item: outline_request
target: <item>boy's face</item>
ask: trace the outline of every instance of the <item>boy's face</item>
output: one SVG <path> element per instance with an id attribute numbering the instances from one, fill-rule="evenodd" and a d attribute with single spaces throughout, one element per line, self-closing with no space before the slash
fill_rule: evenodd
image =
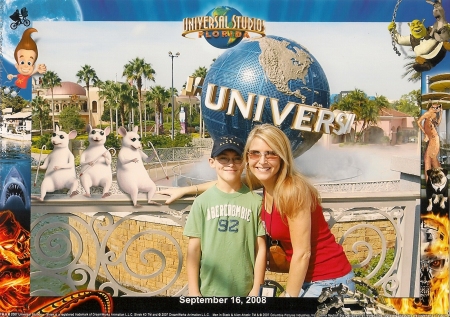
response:
<path id="1" fill-rule="evenodd" d="M 29 50 L 21 49 L 17 52 L 18 61 L 15 65 L 18 72 L 23 75 L 31 75 L 34 69 L 34 65 L 36 60 L 36 54 L 33 50 Z"/>
<path id="2" fill-rule="evenodd" d="M 215 169 L 219 180 L 222 180 L 226 182 L 235 182 L 240 180 L 244 165 L 242 164 L 243 160 L 242 156 L 238 155 L 235 151 L 231 150 L 225 150 L 216 157 L 214 158 L 209 158 L 210 167 Z"/>

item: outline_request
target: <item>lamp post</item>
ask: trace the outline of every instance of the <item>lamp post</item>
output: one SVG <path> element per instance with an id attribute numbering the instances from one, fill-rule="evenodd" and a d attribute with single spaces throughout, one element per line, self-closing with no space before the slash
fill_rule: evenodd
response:
<path id="1" fill-rule="evenodd" d="M 170 50 L 168 53 L 168 54 L 171 59 L 172 73 L 172 86 L 171 90 L 172 98 L 172 106 L 171 113 L 172 125 L 171 135 L 172 141 L 174 138 L 174 108 L 175 104 L 174 99 L 173 78 L 173 60 L 175 57 L 179 57 L 180 53 L 178 51 L 174 56 Z"/>

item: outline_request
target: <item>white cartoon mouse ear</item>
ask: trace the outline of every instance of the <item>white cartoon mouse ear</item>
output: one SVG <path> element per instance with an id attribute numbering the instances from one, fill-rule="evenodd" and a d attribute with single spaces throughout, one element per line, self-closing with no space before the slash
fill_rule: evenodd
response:
<path id="1" fill-rule="evenodd" d="M 59 130 L 59 125 L 55 125 L 55 132 L 59 132 L 60 128 Z"/>
<path id="2" fill-rule="evenodd" d="M 126 136 L 127 132 L 125 128 L 122 126 L 121 127 L 120 126 L 118 130 L 119 134 L 123 137 Z"/>
<path id="3" fill-rule="evenodd" d="M 76 138 L 77 134 L 77 131 L 75 130 L 73 130 L 69 132 L 69 139 L 73 139 Z"/>
<path id="4" fill-rule="evenodd" d="M 133 132 L 137 133 L 138 131 L 139 126 L 138 128 L 138 126 L 134 126 L 133 128 Z"/>

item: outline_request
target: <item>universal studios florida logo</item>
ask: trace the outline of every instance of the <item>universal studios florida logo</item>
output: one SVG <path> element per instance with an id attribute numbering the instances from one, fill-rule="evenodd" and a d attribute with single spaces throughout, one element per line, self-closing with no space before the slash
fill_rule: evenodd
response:
<path id="1" fill-rule="evenodd" d="M 256 33 L 261 37 L 265 37 L 265 29 L 264 20 L 260 19 L 243 16 L 240 12 L 233 8 L 225 6 L 220 6 L 211 10 L 204 16 L 183 19 L 183 31 L 182 36 L 187 37 L 187 34 L 193 33 L 197 33 L 199 38 L 205 38 L 209 44 L 217 48 L 225 49 L 230 48 L 240 43 L 243 38 L 250 38 L 249 33 Z"/>

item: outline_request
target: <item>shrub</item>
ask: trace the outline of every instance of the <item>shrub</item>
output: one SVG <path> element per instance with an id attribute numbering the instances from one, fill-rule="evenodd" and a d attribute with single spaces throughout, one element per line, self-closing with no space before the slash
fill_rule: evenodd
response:
<path id="1" fill-rule="evenodd" d="M 374 284 L 384 276 L 392 266 L 395 256 L 395 249 L 388 249 L 386 253 L 386 257 L 384 262 L 379 270 L 368 282 L 372 285 Z M 373 257 L 369 263 L 362 267 L 353 269 L 355 277 L 359 277 L 364 279 L 369 273 L 373 271 L 378 264 L 380 260 L 380 255 L 376 255 L 378 256 Z M 366 287 L 357 285 L 357 290 L 367 294 L 369 291 Z M 356 259 L 355 261 L 352 261 L 352 265 L 358 263 Z"/>
<path id="2" fill-rule="evenodd" d="M 172 140 L 170 136 L 164 135 L 157 136 L 155 135 L 148 135 L 147 137 L 143 137 L 142 142 L 144 147 L 146 147 L 149 141 L 152 143 L 155 148 L 159 148 L 182 147 L 188 147 L 192 146 L 192 138 L 190 135 L 186 134 L 177 134 L 174 136 L 174 140 Z"/>
<path id="3" fill-rule="evenodd" d="M 37 148 L 40 149 L 45 145 L 47 150 L 53 150 L 53 145 L 51 141 L 51 134 L 45 134 L 43 135 L 32 139 L 32 146 Z"/>

